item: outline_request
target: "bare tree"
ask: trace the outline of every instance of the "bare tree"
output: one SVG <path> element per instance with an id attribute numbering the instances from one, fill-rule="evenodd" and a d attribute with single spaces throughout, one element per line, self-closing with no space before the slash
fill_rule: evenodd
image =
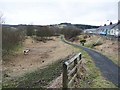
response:
<path id="1" fill-rule="evenodd" d="M 3 21 L 2 17 L 3 19 L 3 15 L 0 11 L 0 57 L 1 57 L 2 44 L 2 26 Z M 0 60 L 1 60 L 2 59 L 0 59 Z"/>
<path id="2" fill-rule="evenodd" d="M 5 23 L 5 18 L 3 17 L 3 13 L 0 12 L 0 24 Z"/>
<path id="3" fill-rule="evenodd" d="M 2 22 L 2 18 L 3 14 L 1 12 L 0 14 L 0 25 Z"/>
<path id="4" fill-rule="evenodd" d="M 4 14 L 0 13 L 0 68 L 2 68 L 2 19 L 3 15 Z M 2 85 L 1 83 L 2 79 L 2 71 L 0 69 L 0 85 Z M 0 86 L 1 87 L 3 86 Z"/>

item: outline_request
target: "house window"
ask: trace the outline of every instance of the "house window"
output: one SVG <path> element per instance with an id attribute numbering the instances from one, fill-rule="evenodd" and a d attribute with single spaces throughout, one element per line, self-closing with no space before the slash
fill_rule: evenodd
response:
<path id="1" fill-rule="evenodd" d="M 111 28 L 110 33 L 113 33 L 113 29 L 112 30 Z"/>

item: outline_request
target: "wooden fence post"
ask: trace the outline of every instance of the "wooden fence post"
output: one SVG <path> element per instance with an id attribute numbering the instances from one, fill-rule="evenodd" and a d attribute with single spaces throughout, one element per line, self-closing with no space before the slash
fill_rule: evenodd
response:
<path id="1" fill-rule="evenodd" d="M 80 61 L 82 57 L 81 57 L 81 53 L 78 54 L 68 61 L 67 61 L 63 63 L 63 81 L 62 82 L 63 83 L 63 88 L 62 88 L 63 90 L 67 90 L 69 88 L 69 86 L 71 86 L 74 80 L 74 81 L 78 74 L 79 67 L 78 67 L 79 65 L 78 64 L 80 64 Z M 73 65 L 74 64 L 74 67 L 72 67 L 70 68 L 71 63 Z M 72 68 L 72 69 L 71 69 Z M 71 70 L 71 71 L 70 70 Z M 71 77 L 72 76 L 72 77 Z"/>
<path id="2" fill-rule="evenodd" d="M 79 58 L 80 61 L 82 59 L 82 55 L 80 53 Z"/>
<path id="3" fill-rule="evenodd" d="M 67 66 L 64 62 L 63 65 L 63 89 L 67 90 L 66 89 L 68 88 L 68 79 L 67 70 Z"/>
<path id="4" fill-rule="evenodd" d="M 74 68 L 77 64 L 77 57 L 74 61 Z M 76 67 L 75 73 L 77 73 L 77 69 Z"/>

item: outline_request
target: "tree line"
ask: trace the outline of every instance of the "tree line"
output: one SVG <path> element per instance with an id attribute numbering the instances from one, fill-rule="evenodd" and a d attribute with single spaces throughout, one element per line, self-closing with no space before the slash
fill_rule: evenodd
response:
<path id="1" fill-rule="evenodd" d="M 62 28 L 62 29 L 51 26 L 40 26 L 36 27 L 31 25 L 32 26 L 28 26 L 27 29 L 27 36 L 32 36 L 36 35 L 38 37 L 49 37 L 62 34 L 66 36 L 64 37 L 71 39 L 69 38 L 75 37 L 81 33 L 83 31 L 77 28 L 68 27 Z"/>

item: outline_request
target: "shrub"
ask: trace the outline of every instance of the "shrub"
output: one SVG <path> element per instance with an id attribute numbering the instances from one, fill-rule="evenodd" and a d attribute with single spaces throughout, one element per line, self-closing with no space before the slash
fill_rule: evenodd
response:
<path id="1" fill-rule="evenodd" d="M 21 44 L 23 43 L 21 42 L 25 39 L 24 34 L 24 32 L 20 30 L 16 29 L 12 29 L 11 27 L 3 27 L 2 30 L 2 54 L 3 56 L 9 54 L 10 52 L 11 51 L 15 49 L 15 48 Z"/>
<path id="2" fill-rule="evenodd" d="M 26 29 L 26 32 L 27 36 L 31 36 L 35 34 L 35 33 L 33 25 L 28 25 Z"/>
<path id="3" fill-rule="evenodd" d="M 43 37 L 34 37 L 35 40 L 44 42 L 45 43 L 46 43 L 46 39 Z"/>
<path id="4" fill-rule="evenodd" d="M 46 26 L 42 26 L 38 28 L 37 28 L 36 32 L 36 36 L 41 37 L 50 37 L 54 35 L 54 31 L 48 27 Z"/>
<path id="5" fill-rule="evenodd" d="M 84 39 L 79 41 L 81 42 L 80 43 L 84 46 L 84 43 L 86 43 L 86 40 Z"/>
<path id="6" fill-rule="evenodd" d="M 81 30 L 74 28 L 64 28 L 60 31 L 62 32 L 60 33 L 64 35 L 66 39 L 70 39 L 79 35 L 80 35 L 81 31 Z"/>
<path id="7" fill-rule="evenodd" d="M 84 39 L 79 41 L 82 43 L 85 43 L 87 41 Z"/>
<path id="8" fill-rule="evenodd" d="M 87 35 L 86 35 L 82 38 L 86 39 L 87 37 Z"/>

